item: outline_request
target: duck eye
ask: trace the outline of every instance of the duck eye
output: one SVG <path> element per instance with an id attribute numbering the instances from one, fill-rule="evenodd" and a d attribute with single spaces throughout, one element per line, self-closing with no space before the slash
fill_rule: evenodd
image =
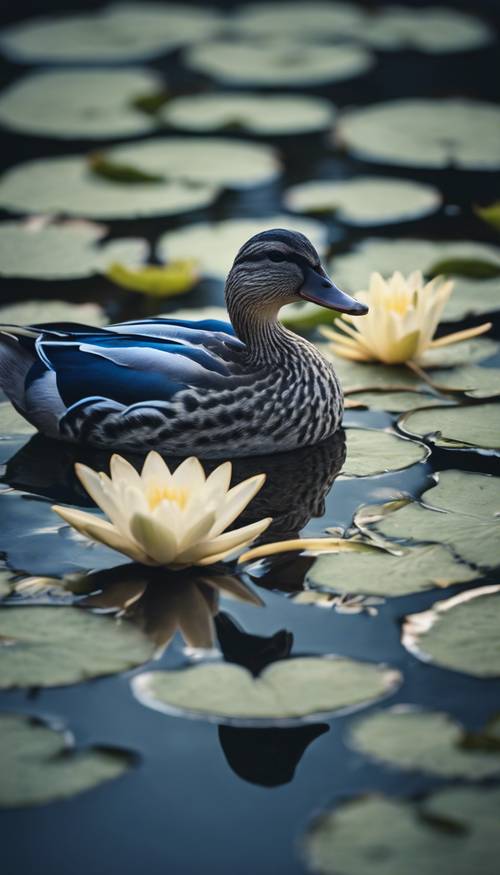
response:
<path id="1" fill-rule="evenodd" d="M 266 253 L 266 257 L 272 261 L 275 262 L 282 262 L 286 260 L 286 256 L 282 253 L 278 251 L 272 251 Z"/>

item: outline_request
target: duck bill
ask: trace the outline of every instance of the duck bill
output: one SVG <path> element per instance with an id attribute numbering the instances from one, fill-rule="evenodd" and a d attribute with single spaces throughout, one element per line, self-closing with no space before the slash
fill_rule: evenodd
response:
<path id="1" fill-rule="evenodd" d="M 305 273 L 305 279 L 303 284 L 298 293 L 302 299 L 318 305 L 341 313 L 345 313 L 353 315 L 365 315 L 368 311 L 368 307 L 344 292 L 335 285 L 325 273 L 321 274 L 309 268 Z"/>

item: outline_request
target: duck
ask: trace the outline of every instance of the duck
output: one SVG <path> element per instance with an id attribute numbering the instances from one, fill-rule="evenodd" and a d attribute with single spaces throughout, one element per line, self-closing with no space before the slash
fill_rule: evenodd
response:
<path id="1" fill-rule="evenodd" d="M 69 323 L 51 323 L 27 326 L 0 325 L 0 386 L 19 413 L 44 435 L 83 446 L 142 454 L 152 449 L 173 456 L 195 455 L 206 459 L 275 454 L 317 444 L 331 437 L 342 425 L 343 393 L 334 368 L 312 343 L 282 326 L 277 315 L 283 305 L 304 300 L 338 312 L 363 316 L 368 308 L 336 286 L 323 268 L 318 253 L 307 237 L 296 231 L 278 228 L 253 235 L 238 251 L 225 283 L 225 299 L 230 322 L 210 319 L 191 321 L 157 317 L 120 323 L 101 328 Z"/>

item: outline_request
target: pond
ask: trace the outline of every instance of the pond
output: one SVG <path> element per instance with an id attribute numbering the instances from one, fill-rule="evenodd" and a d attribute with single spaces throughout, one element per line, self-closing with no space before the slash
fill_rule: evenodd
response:
<path id="1" fill-rule="evenodd" d="M 239 246 L 256 232 L 277 226 L 302 230 L 316 246 L 333 280 L 353 294 L 368 287 L 371 272 L 445 274 L 455 281 L 437 336 L 492 322 L 486 334 L 430 350 L 422 369 L 349 360 L 332 347 L 332 312 L 302 305 L 282 311 L 287 325 L 313 342 L 334 363 L 348 398 L 342 429 L 324 442 L 289 452 L 232 459 L 232 484 L 263 473 L 267 480 L 233 525 L 273 518 L 244 559 L 179 570 L 145 566 L 82 536 L 53 512 L 53 504 L 97 511 L 75 472 L 75 462 L 107 473 L 112 453 L 45 437 L 0 399 L 0 769 L 4 875 L 41 869 L 53 875 L 127 873 L 308 873 L 425 875 L 497 871 L 500 760 L 499 537 L 500 312 L 498 9 L 485 0 L 471 12 L 464 3 L 441 9 L 339 3 L 222 5 L 212 8 L 156 4 L 48 4 L 55 17 L 40 24 L 23 2 L 10 11 L 0 38 L 0 111 L 4 172 L 0 180 L 0 324 L 76 323 L 98 326 L 159 315 L 224 319 L 224 280 Z M 122 453 L 139 470 L 145 454 Z M 224 460 L 202 459 L 206 475 Z M 188 451 L 165 459 L 176 470 Z"/>

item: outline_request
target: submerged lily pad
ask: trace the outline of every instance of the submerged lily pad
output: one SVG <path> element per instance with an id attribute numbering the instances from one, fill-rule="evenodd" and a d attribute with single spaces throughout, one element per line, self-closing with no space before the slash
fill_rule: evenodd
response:
<path id="1" fill-rule="evenodd" d="M 130 166 L 142 172 L 162 176 L 165 180 L 180 181 L 194 185 L 212 185 L 228 188 L 246 188 L 271 182 L 280 172 L 280 166 L 275 151 L 267 145 L 246 142 L 238 139 L 220 138 L 194 138 L 173 137 L 148 139 L 136 143 L 119 145 L 106 151 L 105 157 L 108 161 Z"/>
<path id="2" fill-rule="evenodd" d="M 457 556 L 474 565 L 483 568 L 494 567 L 499 562 L 498 540 L 500 533 L 500 518 L 498 514 L 500 507 L 498 479 L 487 475 L 453 470 L 440 472 L 438 485 L 425 491 L 422 501 L 426 503 L 410 502 L 391 513 L 384 514 L 372 527 L 376 534 L 392 539 L 402 539 L 408 542 L 440 543 L 450 547 Z"/>
<path id="3" fill-rule="evenodd" d="M 408 180 L 366 176 L 343 180 L 321 180 L 302 183 L 292 187 L 285 193 L 285 205 L 292 211 L 302 213 L 335 213 L 335 218 L 345 223 L 358 226 L 381 225 L 397 222 L 412 221 L 435 212 L 441 205 L 441 195 L 434 187 Z"/>
<path id="4" fill-rule="evenodd" d="M 343 803 L 338 808 L 319 817 L 305 838 L 304 851 L 306 861 L 311 870 L 322 875 L 434 875 L 469 875 L 473 870 L 485 875 L 496 875 L 500 850 L 500 836 L 498 828 L 498 809 L 500 805 L 500 789 L 472 788 L 444 789 L 419 802 L 406 801 L 380 796 L 362 796 Z"/>
<path id="5" fill-rule="evenodd" d="M 115 62 L 146 58 L 163 54 L 193 40 L 206 38 L 219 28 L 220 20 L 217 12 L 210 8 L 172 3 L 125 2 L 113 4 L 99 11 L 55 17 L 48 16 L 31 19 L 12 25 L 4 30 L 0 42 L 3 51 L 15 61 L 64 63 L 87 62 Z"/>
<path id="6" fill-rule="evenodd" d="M 477 573 L 465 565 L 458 562 L 444 546 L 435 545 L 409 547 L 402 555 L 395 556 L 381 549 L 348 553 L 328 554 L 317 557 L 307 576 L 307 581 L 310 585 L 330 589 L 337 593 L 344 593 L 393 597 L 402 596 L 436 587 L 443 587 L 472 580 L 477 577 Z"/>
<path id="7" fill-rule="evenodd" d="M 500 166 L 500 144 L 498 136 L 500 121 L 500 108 L 492 104 L 460 98 L 446 99 L 401 99 L 346 111 L 339 121 L 335 134 L 336 141 L 344 146 L 357 157 L 363 160 L 399 166 L 440 168 L 455 167 L 471 170 L 494 171 Z"/>
<path id="8" fill-rule="evenodd" d="M 95 326 L 102 326 L 108 321 L 104 312 L 99 305 L 92 303 L 76 304 L 65 301 L 37 299 L 25 301 L 21 303 L 9 304 L 0 308 L 0 324 L 33 325 L 45 322 L 72 322 Z"/>
<path id="9" fill-rule="evenodd" d="M 406 275 L 415 270 L 421 270 L 429 276 L 435 275 L 446 264 L 447 274 L 455 278 L 454 290 L 444 310 L 444 318 L 461 319 L 466 316 L 488 312 L 500 307 L 500 283 L 498 279 L 473 279 L 460 276 L 465 261 L 476 264 L 476 269 L 495 273 L 500 271 L 500 247 L 472 241 L 434 241 L 416 239 L 390 240 L 375 238 L 366 238 L 350 253 L 333 257 L 330 267 L 332 276 L 343 287 L 353 292 L 368 288 L 371 272 L 377 271 L 387 278 L 397 269 Z"/>
<path id="10" fill-rule="evenodd" d="M 388 710 L 378 712 L 356 722 L 350 734 L 350 741 L 358 751 L 397 768 L 428 772 L 447 778 L 463 778 L 476 780 L 500 773 L 500 750 L 474 749 L 467 746 L 467 736 L 463 727 L 446 714 L 399 705 Z"/>
<path id="11" fill-rule="evenodd" d="M 411 411 L 400 419 L 398 424 L 405 433 L 427 439 L 436 446 L 453 449 L 481 449 L 500 450 L 500 404 L 491 403 L 468 406 L 438 407 L 430 409 Z M 500 391 L 497 381 L 497 391 Z M 450 383 L 454 379 L 450 376 Z"/>
<path id="12" fill-rule="evenodd" d="M 0 222 L 0 275 L 7 277 L 23 277 L 46 280 L 83 278 L 103 271 L 109 263 L 118 257 L 130 266 L 139 265 L 144 258 L 148 247 L 145 241 L 133 238 L 116 240 L 106 243 L 99 242 L 106 232 L 104 227 L 85 222 L 46 223 L 33 226 L 30 222 Z"/>
<path id="13" fill-rule="evenodd" d="M 181 180 L 152 183 L 135 184 L 132 192 L 129 186 L 111 181 L 91 172 L 87 160 L 83 157 L 64 156 L 38 159 L 19 164 L 5 172 L 0 181 L 0 206 L 16 212 L 64 214 L 94 218 L 117 219 L 180 214 L 207 207 L 216 197 L 219 191 L 216 186 L 199 184 L 195 186 Z"/>
<path id="14" fill-rule="evenodd" d="M 0 93 L 0 123 L 14 130 L 42 136 L 51 136 L 65 139 L 117 137 L 139 135 L 150 131 L 155 125 L 155 119 L 134 107 L 133 99 L 137 96 L 161 88 L 161 79 L 152 72 L 145 69 L 121 68 L 119 72 L 105 68 L 61 71 L 43 71 L 30 74 L 12 84 Z"/>
<path id="15" fill-rule="evenodd" d="M 369 476 L 402 469 L 424 460 L 428 457 L 429 452 L 422 444 L 411 441 L 404 441 L 396 435 L 381 431 L 358 428 L 348 428 L 346 435 L 346 459 L 341 473 L 345 476 Z"/>
<path id="16" fill-rule="evenodd" d="M 381 8 L 366 16 L 359 32 L 361 40 L 380 50 L 401 51 L 409 48 L 432 54 L 437 54 L 476 49 L 490 42 L 493 37 L 492 30 L 485 22 L 460 10 L 443 7 L 435 7 L 412 9 L 397 5 Z"/>
<path id="17" fill-rule="evenodd" d="M 179 670 L 144 673 L 133 680 L 134 691 L 143 704 L 166 713 L 210 719 L 232 720 L 240 723 L 270 720 L 291 720 L 358 707 L 393 691 L 400 681 L 399 673 L 379 666 L 343 658 L 319 657 L 301 657 L 272 663 L 256 679 L 247 669 L 229 663 L 212 663 Z"/>
<path id="18" fill-rule="evenodd" d="M 0 688 L 50 686 L 70 684 L 107 674 L 122 672 L 135 667 L 149 660 L 153 654 L 153 646 L 135 626 L 125 621 L 120 622 L 110 617 L 96 615 L 74 607 L 9 607 L 0 609 L 0 648 L 1 652 Z"/>
<path id="19" fill-rule="evenodd" d="M 464 592 L 448 600 L 438 602 L 428 611 L 407 616 L 403 625 L 402 644 L 418 658 L 445 668 L 479 677 L 500 677 L 500 641 L 498 633 L 500 625 L 500 586 L 495 585 Z"/>
<path id="20" fill-rule="evenodd" d="M 185 50 L 184 57 L 186 65 L 218 81 L 236 85 L 298 87 L 347 80 L 370 71 L 375 62 L 374 56 L 368 51 L 356 45 L 338 45 L 307 44 L 297 36 L 297 40 L 284 39 L 281 35 L 274 39 L 266 38 L 257 42 L 249 41 L 220 40 L 192 46 Z"/>
<path id="21" fill-rule="evenodd" d="M 47 804 L 53 801 L 70 797 L 125 774 L 131 767 L 132 757 L 125 751 L 109 747 L 88 747 L 81 750 L 76 748 L 72 736 L 60 726 L 53 727 L 23 715 L 5 713 L 0 715 L 0 769 L 2 776 L 0 787 L 0 808 L 7 808 Z"/>
<path id="22" fill-rule="evenodd" d="M 359 31 L 364 21 L 363 11 L 356 5 L 349 2 L 324 2 L 313 0 L 306 5 L 293 0 L 285 4 L 281 2 L 249 3 L 241 6 L 234 21 L 237 31 L 250 35 L 267 36 L 271 34 L 279 36 L 294 36 L 303 40 L 348 36 L 359 36 Z"/>
<path id="23" fill-rule="evenodd" d="M 319 131 L 328 128 L 333 122 L 336 111 L 330 102 L 322 98 L 297 95 L 265 95 L 242 92 L 236 93 L 228 93 L 220 92 L 180 97 L 169 102 L 160 115 L 161 120 L 172 126 L 183 130 L 201 132 L 240 130 L 259 135 L 291 135 Z"/>
<path id="24" fill-rule="evenodd" d="M 323 224 L 311 219 L 294 220 L 285 213 L 258 219 L 249 219 L 239 218 L 210 223 L 198 223 L 166 233 L 160 237 L 157 246 L 157 256 L 167 262 L 173 259 L 187 259 L 196 258 L 201 274 L 224 280 L 230 269 L 240 247 L 252 236 L 263 231 L 275 228 L 289 228 L 302 232 L 309 238 L 320 254 L 325 250 L 327 243 L 327 231 Z"/>

